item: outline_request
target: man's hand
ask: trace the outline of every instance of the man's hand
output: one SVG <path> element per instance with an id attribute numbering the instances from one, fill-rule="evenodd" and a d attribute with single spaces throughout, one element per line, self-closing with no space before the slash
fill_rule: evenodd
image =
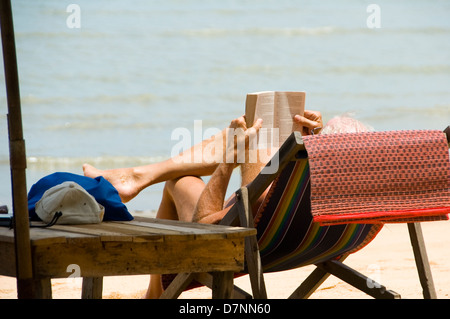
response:
<path id="1" fill-rule="evenodd" d="M 295 122 L 303 127 L 302 135 L 311 135 L 311 131 L 313 131 L 315 135 L 316 134 L 320 132 L 323 127 L 322 117 L 320 112 L 316 111 L 305 110 L 304 112 L 304 116 L 296 115 L 294 116 L 294 120 Z"/>

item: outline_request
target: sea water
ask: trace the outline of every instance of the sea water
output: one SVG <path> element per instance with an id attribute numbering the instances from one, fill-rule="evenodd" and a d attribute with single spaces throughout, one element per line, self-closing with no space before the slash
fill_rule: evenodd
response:
<path id="1" fill-rule="evenodd" d="M 13 7 L 24 132 L 28 162 L 27 175 L 28 190 L 39 178 L 56 171 L 66 171 L 82 175 L 82 163 L 88 162 L 102 169 L 149 164 L 169 158 L 176 141 L 171 138 L 171 133 L 179 127 L 194 131 L 194 121 L 201 121 L 203 128 L 223 128 L 234 118 L 244 113 L 246 93 L 266 90 L 307 91 L 306 108 L 321 111 L 325 120 L 346 112 L 379 130 L 414 129 L 444 129 L 450 122 L 450 2 L 419 0 L 379 1 L 348 0 L 344 1 L 244 0 L 199 1 L 195 0 L 105 1 L 13 0 Z M 0 76 L 0 202 L 11 206 L 11 194 L 4 77 Z M 154 185 L 126 205 L 131 210 L 157 210 L 163 185 Z M 239 177 L 236 173 L 230 184 L 230 192 L 239 186 Z"/>

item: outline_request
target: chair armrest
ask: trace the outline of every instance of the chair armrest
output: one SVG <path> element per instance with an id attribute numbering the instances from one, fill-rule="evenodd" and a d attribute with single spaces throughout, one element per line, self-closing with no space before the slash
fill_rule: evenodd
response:
<path id="1" fill-rule="evenodd" d="M 446 135 L 447 141 L 450 147 L 450 126 L 446 126 L 448 127 L 444 130 L 444 132 Z"/>

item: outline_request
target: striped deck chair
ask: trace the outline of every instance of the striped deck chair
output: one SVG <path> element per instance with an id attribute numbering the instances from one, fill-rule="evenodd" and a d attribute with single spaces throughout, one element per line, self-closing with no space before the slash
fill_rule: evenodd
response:
<path id="1" fill-rule="evenodd" d="M 275 158 L 279 169 L 275 172 L 264 171 L 256 177 L 254 181 L 236 192 L 237 201 L 221 223 L 227 225 L 237 225 L 245 227 L 257 227 L 257 236 L 246 238 L 246 264 L 245 273 L 249 274 L 252 290 L 252 296 L 236 287 L 234 297 L 255 298 L 267 298 L 263 273 L 287 270 L 312 264 L 318 266 L 305 281 L 291 294 L 290 298 L 308 298 L 331 274 L 375 298 L 399 298 L 400 295 L 345 265 L 343 262 L 348 255 L 361 249 L 373 239 L 382 228 L 382 223 L 353 223 L 334 225 L 322 225 L 314 221 L 311 212 L 311 190 L 309 160 L 300 132 L 294 132 L 281 147 L 278 153 L 266 167 L 271 167 Z M 417 267 L 425 298 L 435 298 L 436 296 L 419 222 L 408 224 Z M 210 286 L 214 284 L 206 274 L 183 274 L 177 276 L 164 292 L 163 298 L 181 293 L 188 285 L 194 279 L 204 285 Z M 268 194 L 254 217 L 250 207 L 269 186 Z M 446 131 L 448 141 L 450 138 L 450 126 Z M 436 220 L 440 220 L 442 216 L 437 216 Z"/>

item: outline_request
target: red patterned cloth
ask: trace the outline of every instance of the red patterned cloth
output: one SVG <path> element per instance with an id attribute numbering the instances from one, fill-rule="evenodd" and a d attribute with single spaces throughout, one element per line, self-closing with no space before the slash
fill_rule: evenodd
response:
<path id="1" fill-rule="evenodd" d="M 311 199 L 313 219 L 323 225 L 355 223 L 411 222 L 433 220 L 447 220 L 450 212 L 450 167 L 448 146 L 445 134 L 440 131 L 390 131 L 386 132 L 371 132 L 304 136 L 304 142 L 309 156 L 311 175 Z"/>

